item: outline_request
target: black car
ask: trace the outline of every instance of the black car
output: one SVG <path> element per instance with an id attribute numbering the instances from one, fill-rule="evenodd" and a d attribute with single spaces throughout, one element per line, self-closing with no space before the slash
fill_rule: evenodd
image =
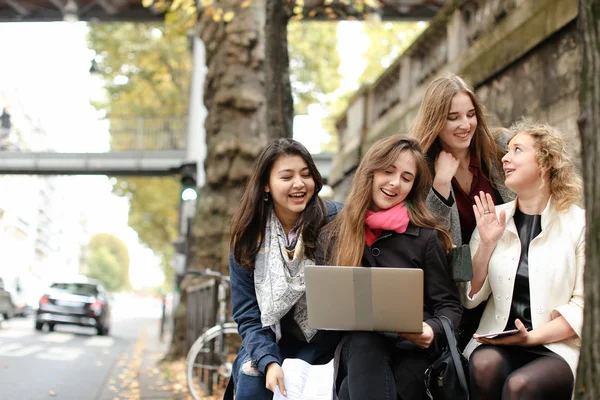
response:
<path id="1" fill-rule="evenodd" d="M 52 284 L 47 292 L 40 299 L 36 316 L 35 329 L 42 330 L 44 324 L 48 325 L 49 330 L 53 331 L 55 324 L 62 324 L 92 327 L 96 328 L 98 335 L 105 335 L 109 333 L 110 325 L 110 295 L 99 282 L 88 280 L 84 282 L 57 282 Z"/>
<path id="2" fill-rule="evenodd" d="M 4 282 L 2 278 L 0 278 L 0 314 L 3 315 L 4 319 L 10 319 L 13 315 L 14 311 L 13 306 L 11 300 L 10 293 L 5 289 Z"/>

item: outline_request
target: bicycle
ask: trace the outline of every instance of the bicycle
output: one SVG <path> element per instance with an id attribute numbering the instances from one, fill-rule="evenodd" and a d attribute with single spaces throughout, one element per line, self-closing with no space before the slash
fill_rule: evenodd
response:
<path id="1" fill-rule="evenodd" d="M 197 388 L 203 388 L 211 395 L 213 383 L 229 379 L 232 372 L 232 362 L 227 358 L 234 353 L 229 351 L 230 346 L 234 347 L 236 343 L 241 343 L 238 333 L 237 324 L 227 318 L 227 288 L 230 284 L 230 277 L 216 271 L 208 270 L 203 271 L 191 270 L 186 273 L 197 275 L 215 277 L 218 282 L 218 291 L 217 298 L 218 304 L 217 323 L 195 340 L 186 357 L 186 377 L 188 388 L 194 400 L 202 399 Z M 234 355 L 238 354 L 236 349 Z"/>

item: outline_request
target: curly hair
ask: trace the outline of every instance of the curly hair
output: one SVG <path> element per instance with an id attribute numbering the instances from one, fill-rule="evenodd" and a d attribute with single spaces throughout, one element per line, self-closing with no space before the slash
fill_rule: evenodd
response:
<path id="1" fill-rule="evenodd" d="M 542 181 L 544 178 L 545 172 L 549 171 L 549 186 L 551 195 L 558 211 L 563 211 L 579 201 L 582 189 L 582 179 L 576 170 L 567 146 L 565 139 L 559 130 L 545 123 L 536 122 L 529 119 L 524 118 L 514 123 L 510 128 L 511 136 L 509 142 L 518 134 L 526 134 L 532 137 L 534 141 L 536 150 L 536 158 L 542 173 Z"/>

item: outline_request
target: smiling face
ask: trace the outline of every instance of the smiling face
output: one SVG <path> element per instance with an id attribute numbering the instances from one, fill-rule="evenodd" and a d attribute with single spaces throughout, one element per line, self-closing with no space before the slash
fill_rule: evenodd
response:
<path id="1" fill-rule="evenodd" d="M 283 155 L 275 161 L 269 175 L 269 182 L 265 187 L 265 191 L 270 193 L 273 203 L 275 213 L 285 229 L 290 229 L 299 218 L 314 194 L 315 188 L 315 183 L 308 166 L 305 160 L 300 155 Z"/>
<path id="2" fill-rule="evenodd" d="M 416 163 L 412 154 L 408 151 L 402 151 L 394 163 L 388 167 L 382 170 L 374 171 L 373 179 L 370 210 L 377 212 L 377 211 L 386 210 L 395 206 L 406 199 L 413 186 L 416 175 Z"/>
<path id="3" fill-rule="evenodd" d="M 478 124 L 475 108 L 470 96 L 466 93 L 458 93 L 452 97 L 451 105 L 444 128 L 439 134 L 439 138 L 443 149 L 450 152 L 454 152 L 468 149 Z"/>
<path id="4" fill-rule="evenodd" d="M 525 190 L 539 190 L 543 183 L 541 170 L 537 160 L 537 151 L 534 140 L 529 134 L 519 133 L 512 138 L 508 145 L 508 152 L 502 159 L 505 176 L 505 185 L 517 194 L 521 193 Z"/>

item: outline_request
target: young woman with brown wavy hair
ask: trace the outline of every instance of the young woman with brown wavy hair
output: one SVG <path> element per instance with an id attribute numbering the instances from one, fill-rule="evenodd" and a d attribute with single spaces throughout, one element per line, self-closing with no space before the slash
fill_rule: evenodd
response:
<path id="1" fill-rule="evenodd" d="M 508 153 L 503 157 L 506 185 L 517 194 L 516 200 L 496 207 L 491 196 L 482 194 L 476 198 L 474 209 L 477 220 L 477 227 L 471 240 L 474 276 L 471 282 L 461 285 L 462 302 L 470 309 L 489 298 L 476 334 L 483 334 L 517 328 L 518 333 L 509 337 L 472 339 L 465 350 L 465 355 L 470 357 L 471 388 L 474 399 L 571 399 L 580 348 L 584 304 L 583 289 L 583 277 L 585 264 L 585 212 L 576 205 L 580 195 L 581 183 L 567 150 L 566 142 L 558 131 L 548 125 L 522 121 L 511 128 L 513 135 L 509 142 Z"/>
<path id="2" fill-rule="evenodd" d="M 392 337 L 376 332 L 352 332 L 347 334 L 341 353 L 341 372 L 346 375 L 339 389 L 339 399 L 396 399 L 398 394 L 402 399 L 421 399 L 424 395 L 424 371 L 439 354 L 444 338 L 443 330 L 439 317 L 446 316 L 457 326 L 462 314 L 456 287 L 449 275 L 447 257 L 452 245 L 448 233 L 437 225 L 425 202 L 426 189 L 430 184 L 430 175 L 424 155 L 415 139 L 395 135 L 380 140 L 371 147 L 362 159 L 354 177 L 352 187 L 343 210 L 320 234 L 316 254 L 316 265 L 412 268 L 424 270 L 424 317 L 422 333 L 396 333 Z"/>

